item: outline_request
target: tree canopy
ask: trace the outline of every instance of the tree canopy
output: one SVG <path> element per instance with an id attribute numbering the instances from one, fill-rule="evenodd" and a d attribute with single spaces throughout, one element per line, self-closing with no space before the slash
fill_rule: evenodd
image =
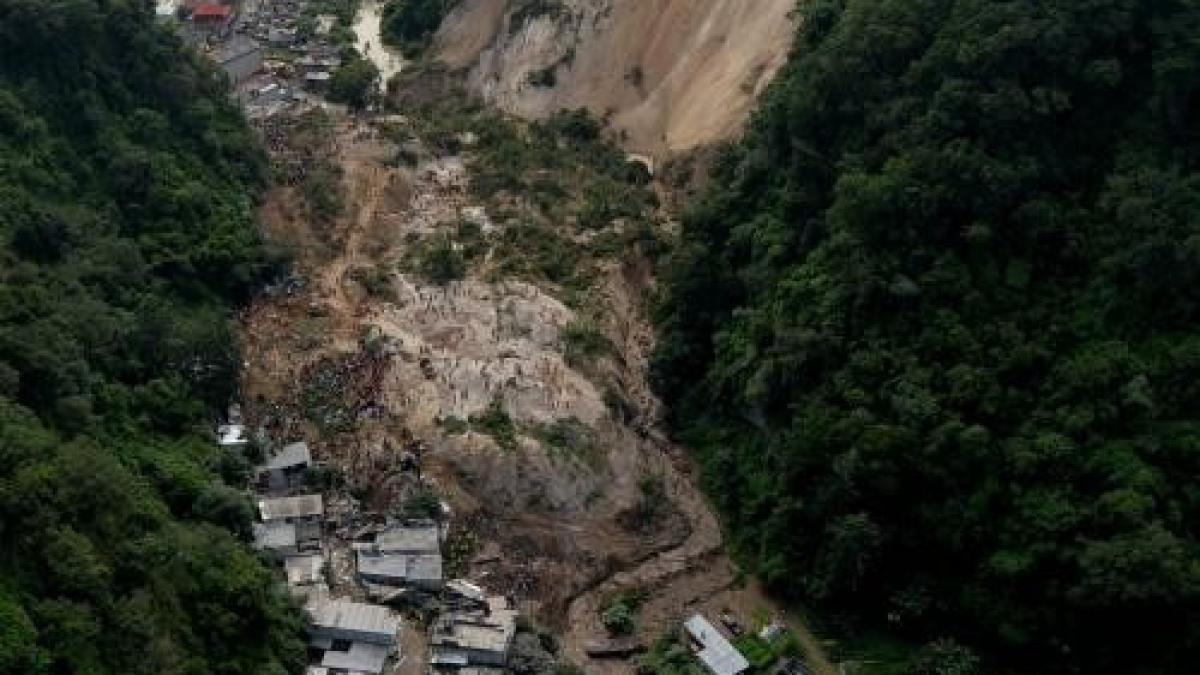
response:
<path id="1" fill-rule="evenodd" d="M 685 219 L 680 248 L 667 270 L 655 375 L 678 431 L 696 450 L 733 542 L 748 563 L 779 593 L 926 642 L 949 636 L 1023 672 L 1186 672 L 1200 653 L 1200 386 L 1200 42 L 1200 4 L 1194 0 L 813 0 L 804 3 L 791 60 L 768 92 L 743 141 L 718 160 L 713 188 Z"/>
<path id="2" fill-rule="evenodd" d="M 224 482 L 244 484 L 247 461 L 240 453 L 218 450 L 204 430 L 233 393 L 239 361 L 231 329 L 231 309 L 273 270 L 256 231 L 253 210 L 267 163 L 219 75 L 155 22 L 150 5 L 132 0 L 0 0 L 0 543 L 0 673 L 185 674 L 261 674 L 295 672 L 304 665 L 303 622 L 274 575 L 245 545 L 250 509 L 247 498 Z"/>

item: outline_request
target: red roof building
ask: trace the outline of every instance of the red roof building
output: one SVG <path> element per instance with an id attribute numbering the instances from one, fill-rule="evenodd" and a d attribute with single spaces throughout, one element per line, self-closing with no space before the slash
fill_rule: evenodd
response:
<path id="1" fill-rule="evenodd" d="M 192 18 L 194 22 L 201 23 L 218 23 L 226 20 L 230 18 L 232 11 L 232 7 L 213 4 L 202 4 L 196 6 L 192 13 Z"/>

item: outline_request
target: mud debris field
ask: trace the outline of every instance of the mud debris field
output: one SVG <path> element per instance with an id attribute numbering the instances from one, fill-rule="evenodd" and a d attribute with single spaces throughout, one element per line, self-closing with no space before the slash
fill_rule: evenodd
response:
<path id="1" fill-rule="evenodd" d="M 736 572 L 723 550 L 719 523 L 699 491 L 685 452 L 671 444 L 659 428 L 659 405 L 645 382 L 652 337 L 643 302 L 653 282 L 648 265 L 633 255 L 597 262 L 586 302 L 567 304 L 558 286 L 506 275 L 487 253 L 459 279 L 437 283 L 403 262 L 465 221 L 475 223 L 484 235 L 494 235 L 513 223 L 471 194 L 470 144 L 447 153 L 409 124 L 405 147 L 418 149 L 416 162 L 399 162 L 394 118 L 354 117 L 335 110 L 319 148 L 306 136 L 305 156 L 327 165 L 342 205 L 335 215 L 319 218 L 310 207 L 312 186 L 300 179 L 273 189 L 261 210 L 267 238 L 294 259 L 293 278 L 257 298 L 241 320 L 241 337 L 246 361 L 242 385 L 247 417 L 276 435 L 306 439 L 318 458 L 337 468 L 368 507 L 383 514 L 398 508 L 406 496 L 400 469 L 407 456 L 418 455 L 422 474 L 449 506 L 464 546 L 464 575 L 494 592 L 513 597 L 522 611 L 560 637 L 564 657 L 591 672 L 633 672 L 632 660 L 588 660 L 582 645 L 606 634 L 599 617 L 605 602 L 617 593 L 638 590 L 645 598 L 638 611 L 636 637 L 648 645 L 692 611 L 754 610 L 772 605 L 753 585 L 735 584 Z M 582 365 L 570 357 L 570 332 L 583 322 L 593 325 L 610 350 Z M 296 160 L 284 142 L 274 153 Z M 818 672 L 831 672 L 827 663 L 814 663 Z M 620 408 L 613 408 L 614 388 L 619 390 Z"/>

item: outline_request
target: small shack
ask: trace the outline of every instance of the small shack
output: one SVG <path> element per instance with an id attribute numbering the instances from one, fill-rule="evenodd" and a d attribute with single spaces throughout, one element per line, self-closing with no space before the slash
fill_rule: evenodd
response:
<path id="1" fill-rule="evenodd" d="M 249 440 L 244 425 L 235 423 L 218 425 L 216 432 L 218 446 L 226 447 L 243 447 L 248 444 Z"/>
<path id="2" fill-rule="evenodd" d="M 712 623 L 700 614 L 695 614 L 685 622 L 684 628 L 696 651 L 696 655 L 707 668 L 715 675 L 739 675 L 749 668 L 749 662 Z"/>
<path id="3" fill-rule="evenodd" d="M 310 450 L 307 443 L 301 441 L 287 444 L 277 453 L 268 459 L 266 463 L 257 470 L 256 486 L 259 490 L 274 491 L 285 491 L 304 487 L 307 471 L 312 463 Z"/>
<path id="4" fill-rule="evenodd" d="M 191 19 L 195 27 L 210 30 L 218 30 L 227 27 L 232 18 L 233 11 L 231 6 L 216 4 L 198 4 L 192 9 Z"/>
<path id="5" fill-rule="evenodd" d="M 310 647 L 320 652 L 320 666 L 336 672 L 381 673 L 388 659 L 396 648 L 400 623 L 388 609 L 375 605 L 339 600 L 328 600 L 308 606 L 310 622 Z"/>
<path id="6" fill-rule="evenodd" d="M 308 607 L 310 622 L 310 638 L 312 642 L 321 644 L 340 640 L 385 646 L 389 647 L 396 644 L 400 623 L 390 610 L 381 606 L 341 600 L 331 600 Z"/>
<path id="7" fill-rule="evenodd" d="M 258 506 L 261 520 L 265 523 L 280 521 L 291 523 L 315 523 L 319 525 L 320 521 L 323 516 L 323 502 L 320 494 L 286 497 L 259 499 Z"/>
<path id="8" fill-rule="evenodd" d="M 440 553 L 440 533 L 436 524 L 431 523 L 398 526 L 381 532 L 375 538 L 374 548 L 381 554 L 427 554 Z"/>
<path id="9" fill-rule="evenodd" d="M 443 583 L 442 572 L 442 561 L 440 555 L 411 555 L 405 554 L 381 555 L 360 551 L 357 557 L 358 573 L 364 582 L 392 586 L 410 586 L 424 590 L 435 591 L 441 588 Z"/>
<path id="10" fill-rule="evenodd" d="M 404 586 L 435 592 L 443 587 L 442 558 L 440 548 L 440 531 L 435 523 L 423 523 L 396 527 L 377 534 L 373 543 L 355 544 L 358 575 L 364 582 L 397 587 Z"/>
<path id="11" fill-rule="evenodd" d="M 236 85 L 241 83 L 260 70 L 263 66 L 265 53 L 261 46 L 252 40 L 241 36 L 236 36 L 221 47 L 214 56 L 217 63 L 229 77 L 232 83 Z"/>

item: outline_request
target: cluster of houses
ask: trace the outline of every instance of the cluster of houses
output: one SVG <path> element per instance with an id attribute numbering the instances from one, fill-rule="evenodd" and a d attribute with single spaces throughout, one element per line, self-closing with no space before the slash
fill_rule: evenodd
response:
<path id="1" fill-rule="evenodd" d="M 265 92 L 264 104 L 278 103 L 281 96 L 290 95 L 286 81 L 314 90 L 322 90 L 342 63 L 340 47 L 329 38 L 338 18 L 332 15 L 317 15 L 310 30 L 302 30 L 306 0 L 155 0 L 157 13 L 162 20 L 173 22 L 187 41 L 203 51 L 224 71 L 235 85 L 245 84 L 257 75 L 266 74 L 270 81 L 254 85 L 250 94 L 257 94 L 270 82 L 277 86 Z"/>
<path id="2" fill-rule="evenodd" d="M 254 471 L 252 487 L 256 495 L 258 520 L 254 525 L 255 546 L 278 564 L 293 595 L 304 605 L 309 621 L 309 642 L 311 661 L 307 675 L 374 675 L 397 672 L 407 655 L 400 650 L 401 630 L 412 630 L 390 606 L 434 606 L 442 609 L 429 630 L 427 670 L 470 675 L 498 674 L 505 665 L 516 634 L 517 614 L 506 598 L 488 595 L 482 588 L 464 580 L 444 580 L 442 555 L 443 529 L 433 520 L 391 522 L 377 531 L 363 532 L 362 541 L 349 542 L 354 561 L 354 584 L 376 602 L 364 602 L 332 593 L 329 582 L 330 556 L 336 533 L 327 523 L 324 495 L 309 488 L 309 476 L 315 465 L 308 444 L 301 441 L 286 444 L 269 454 Z M 232 422 L 216 428 L 217 443 L 224 446 L 245 446 L 251 441 L 235 410 L 231 412 Z"/>

